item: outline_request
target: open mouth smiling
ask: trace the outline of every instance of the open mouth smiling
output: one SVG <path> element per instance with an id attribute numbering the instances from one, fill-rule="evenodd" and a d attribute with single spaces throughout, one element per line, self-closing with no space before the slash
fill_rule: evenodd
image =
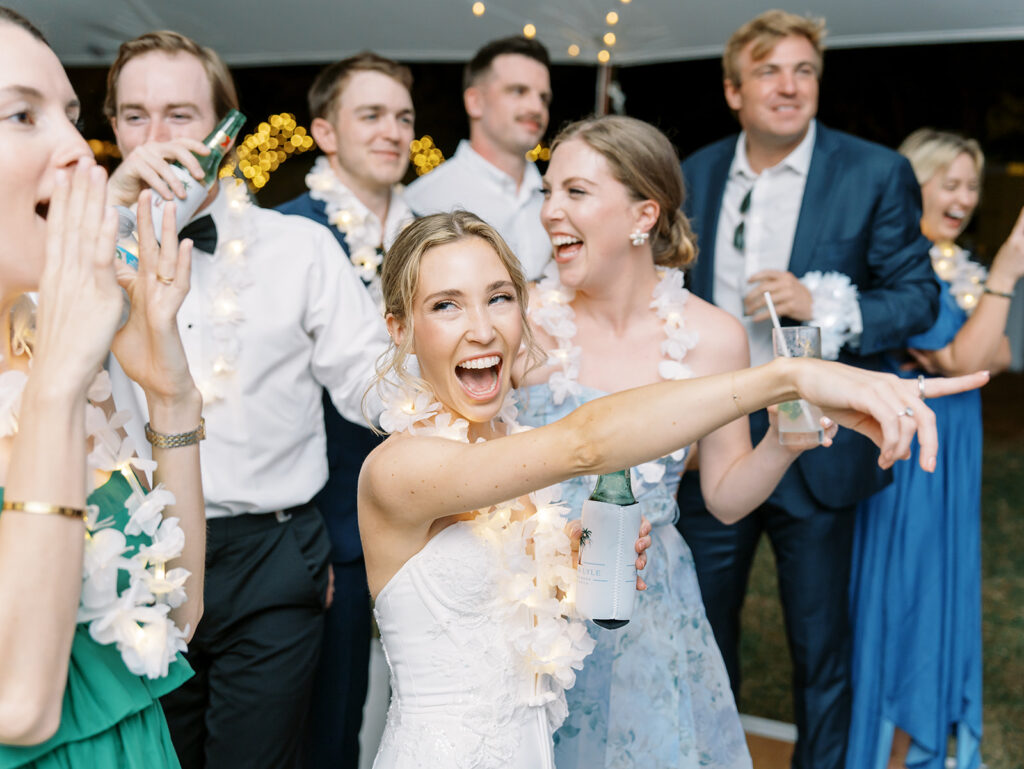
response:
<path id="1" fill-rule="evenodd" d="M 582 246 L 583 241 L 575 236 L 561 234 L 551 236 L 552 245 L 555 251 L 556 258 L 569 258 L 575 255 L 579 251 Z"/>
<path id="2" fill-rule="evenodd" d="M 474 400 L 489 400 L 497 394 L 500 388 L 500 375 L 503 362 L 500 354 L 488 354 L 467 359 L 457 364 L 455 370 L 456 376 L 467 395 Z"/>

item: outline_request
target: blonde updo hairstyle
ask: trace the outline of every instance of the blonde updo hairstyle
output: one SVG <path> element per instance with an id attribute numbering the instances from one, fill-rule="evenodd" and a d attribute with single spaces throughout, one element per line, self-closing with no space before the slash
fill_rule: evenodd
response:
<path id="1" fill-rule="evenodd" d="M 984 155 L 977 141 L 959 135 L 955 133 L 928 128 L 921 128 L 909 135 L 898 148 L 899 153 L 905 156 L 910 162 L 919 184 L 923 186 L 938 172 L 948 168 L 960 154 L 966 154 L 973 160 L 980 180 L 984 166 Z"/>
<path id="2" fill-rule="evenodd" d="M 525 277 L 518 259 L 495 229 L 473 214 L 461 209 L 448 213 L 439 213 L 415 220 L 401 233 L 384 257 L 381 276 L 381 285 L 386 315 L 392 316 L 406 327 L 401 343 L 392 342 L 379 361 L 375 386 L 380 388 L 383 382 L 398 382 L 406 388 L 433 396 L 433 390 L 426 381 L 407 372 L 407 361 L 412 351 L 415 330 L 413 324 L 413 303 L 418 286 L 421 264 L 425 255 L 433 248 L 471 238 L 478 238 L 491 247 L 509 274 L 513 286 L 523 328 L 523 349 L 527 357 L 527 368 L 539 360 L 539 350 L 527 321 L 528 288 Z"/>
<path id="3" fill-rule="evenodd" d="M 686 194 L 678 156 L 675 149 L 664 134 L 652 125 L 634 118 L 622 116 L 591 117 L 573 123 L 560 130 L 551 146 L 552 154 L 561 143 L 577 138 L 604 157 L 613 175 L 636 201 L 652 200 L 660 206 L 659 218 L 649 234 L 654 264 L 667 267 L 684 268 L 695 260 L 697 253 L 696 238 L 681 208 Z"/>

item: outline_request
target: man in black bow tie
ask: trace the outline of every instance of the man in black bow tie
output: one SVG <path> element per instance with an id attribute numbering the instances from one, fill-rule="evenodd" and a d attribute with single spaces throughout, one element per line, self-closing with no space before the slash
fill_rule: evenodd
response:
<path id="1" fill-rule="evenodd" d="M 213 186 L 193 222 L 180 235 L 195 238 L 190 290 L 177 318 L 192 372 L 203 393 L 207 435 L 201 455 L 203 488 L 209 525 L 205 594 L 203 619 L 186 655 L 197 675 L 162 701 L 183 768 L 297 767 L 329 595 L 329 539 L 320 513 L 311 500 L 328 478 L 321 392 L 326 389 L 339 412 L 352 422 L 363 421 L 361 401 L 387 339 L 381 319 L 353 267 L 327 229 L 304 218 L 257 208 L 234 179 Z M 198 178 L 202 176 L 192 151 L 203 152 L 200 141 L 237 101 L 230 73 L 215 52 L 173 32 L 154 32 L 123 44 L 108 77 L 107 112 L 125 160 L 108 182 L 113 200 L 131 206 L 145 187 L 169 200 L 185 192 L 169 165 L 176 161 Z M 114 364 L 110 366 L 117 404 L 135 411 L 136 444 L 143 447 L 144 397 Z"/>

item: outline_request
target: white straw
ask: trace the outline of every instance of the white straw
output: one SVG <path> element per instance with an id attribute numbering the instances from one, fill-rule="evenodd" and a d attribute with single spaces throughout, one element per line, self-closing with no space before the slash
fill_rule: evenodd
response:
<path id="1" fill-rule="evenodd" d="M 770 292 L 766 291 L 763 294 L 769 311 L 774 328 L 779 330 L 779 342 L 783 357 L 792 357 L 782 331 L 780 320 L 771 297 Z"/>

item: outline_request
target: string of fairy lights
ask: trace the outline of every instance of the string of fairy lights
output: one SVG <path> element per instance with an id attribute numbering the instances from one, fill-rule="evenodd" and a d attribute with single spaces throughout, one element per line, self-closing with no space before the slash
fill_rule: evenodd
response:
<path id="1" fill-rule="evenodd" d="M 611 61 L 613 48 L 616 44 L 618 39 L 616 34 L 612 29 L 608 29 L 599 39 L 598 49 L 595 55 L 598 62 L 602 64 L 607 64 Z M 618 26 L 620 20 L 620 15 L 618 11 L 612 10 L 605 14 L 605 23 L 609 28 Z M 536 24 L 528 21 L 522 28 L 522 35 L 529 39 L 536 37 L 538 31 Z M 472 4 L 471 9 L 474 16 L 481 17 L 486 13 L 486 4 L 478 0 Z M 579 57 L 584 52 L 579 44 L 573 43 L 567 47 L 567 54 L 574 58 Z M 622 6 L 631 5 L 632 0 L 618 0 Z"/>
<path id="2" fill-rule="evenodd" d="M 290 158 L 314 149 L 314 142 L 306 128 L 298 124 L 292 113 L 279 113 L 271 115 L 240 141 L 219 172 L 221 178 L 236 176 L 244 179 L 251 192 L 257 192 L 268 183 L 272 174 Z M 443 153 L 429 134 L 413 140 L 410 145 L 410 160 L 417 176 L 428 174 L 446 160 Z M 613 48 L 619 40 L 614 30 L 620 21 L 619 11 L 611 10 L 606 13 L 604 21 L 609 28 L 599 39 L 595 56 L 599 63 L 606 65 L 611 61 Z M 121 157 L 115 143 L 91 138 L 89 144 L 98 160 L 106 164 Z M 526 153 L 526 159 L 532 162 L 550 160 L 550 149 L 541 142 Z M 536 24 L 528 21 L 521 30 L 525 38 L 534 39 L 538 33 Z M 488 11 L 484 2 L 477 0 L 470 6 L 474 16 L 481 17 Z M 568 55 L 574 58 L 583 54 L 580 44 L 572 43 L 567 48 Z M 622 6 L 630 5 L 633 0 L 617 0 Z"/>

